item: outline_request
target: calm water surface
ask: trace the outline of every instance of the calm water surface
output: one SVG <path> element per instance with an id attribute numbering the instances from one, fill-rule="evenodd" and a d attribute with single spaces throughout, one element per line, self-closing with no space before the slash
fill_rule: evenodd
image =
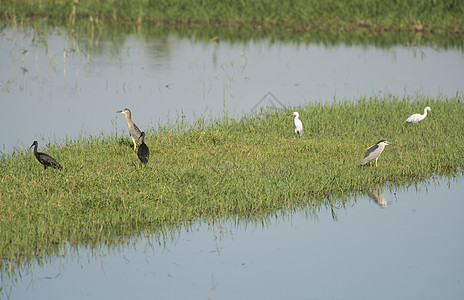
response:
<path id="1" fill-rule="evenodd" d="M 337 219 L 333 220 L 331 209 L 322 209 L 316 216 L 300 212 L 256 223 L 195 224 L 161 246 L 154 237 L 138 238 L 133 244 L 117 248 L 85 249 L 66 248 L 62 257 L 45 259 L 45 263 L 25 268 L 14 283 L 7 279 L 1 283 L 0 298 L 13 299 L 238 299 L 464 299 L 464 240 L 461 233 L 464 223 L 462 216 L 464 185 L 461 178 L 458 182 L 441 180 L 439 185 L 432 184 L 406 189 L 383 189 L 383 201 L 372 200 L 378 192 L 359 197 L 345 209 L 335 209 Z M 126 134 L 127 129 L 123 117 L 115 114 L 125 106 L 132 110 L 134 120 L 142 130 L 175 121 L 182 114 L 190 121 L 203 115 L 218 117 L 226 112 L 239 116 L 250 111 L 269 92 L 278 99 L 277 106 L 296 106 L 311 102 L 326 102 L 390 93 L 396 96 L 454 96 L 464 89 L 464 56 L 461 50 L 394 46 L 387 49 L 347 45 L 331 46 L 271 43 L 265 40 L 241 43 L 206 43 L 173 36 L 152 39 L 130 36 L 117 45 L 109 41 L 100 41 L 98 45 L 71 38 L 58 29 L 42 37 L 27 29 L 21 30 L 5 28 L 0 36 L 0 89 L 2 105 L 2 125 L 0 129 L 0 152 L 9 154 L 14 147 L 27 148 L 33 140 L 59 142 L 66 137 L 77 138 L 81 135 Z M 261 105 L 268 106 L 272 103 L 265 98 Z"/>
<path id="2" fill-rule="evenodd" d="M 36 265 L 23 271 L 20 283 L 4 285 L 11 299 L 249 299 L 462 299 L 464 295 L 464 258 L 464 240 L 462 236 L 464 203 L 462 199 L 464 188 L 462 178 L 458 181 L 441 180 L 437 183 L 421 184 L 417 188 L 380 190 L 384 201 L 381 205 L 368 196 L 360 196 L 345 209 L 336 209 L 337 220 L 332 219 L 331 209 L 323 209 L 316 215 L 297 212 L 290 216 L 270 218 L 263 227 L 262 222 L 234 224 L 230 221 L 220 225 L 195 224 L 188 230 L 184 229 L 163 247 L 154 238 L 141 238 L 132 245 L 118 248 L 94 250 L 84 249 L 68 250 L 65 257 L 53 259 L 43 266 Z"/>
<path id="3" fill-rule="evenodd" d="M 130 34 L 118 42 L 106 41 L 92 42 L 84 37 L 75 39 L 58 29 L 43 36 L 29 29 L 5 28 L 0 36 L 0 89 L 2 105 L 2 124 L 9 124 L 0 127 L 0 152 L 9 153 L 15 146 L 27 147 L 36 139 L 58 143 L 67 136 L 74 139 L 80 136 L 119 133 L 126 134 L 124 118 L 114 113 L 126 106 L 132 110 L 134 120 L 142 130 L 171 122 L 184 114 L 189 121 L 202 116 L 220 117 L 226 111 L 231 115 L 239 116 L 252 110 L 269 91 L 277 99 L 276 106 L 296 106 L 311 102 L 331 102 L 335 99 L 355 100 L 363 96 L 391 94 L 398 96 L 414 96 L 418 94 L 434 97 L 440 95 L 451 97 L 464 90 L 464 53 L 458 49 L 437 49 L 432 46 L 415 47 L 399 46 L 381 49 L 372 46 L 346 45 L 330 46 L 271 42 L 266 40 L 234 43 L 226 42 L 199 42 L 171 35 L 161 38 L 146 38 Z M 274 98 L 265 98 L 261 105 L 267 107 Z"/>

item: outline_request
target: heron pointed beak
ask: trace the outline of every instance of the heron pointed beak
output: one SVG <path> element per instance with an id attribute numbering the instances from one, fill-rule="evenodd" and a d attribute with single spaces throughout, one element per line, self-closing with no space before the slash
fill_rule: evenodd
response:
<path id="1" fill-rule="evenodd" d="M 122 113 L 122 110 L 120 110 L 115 113 Z"/>

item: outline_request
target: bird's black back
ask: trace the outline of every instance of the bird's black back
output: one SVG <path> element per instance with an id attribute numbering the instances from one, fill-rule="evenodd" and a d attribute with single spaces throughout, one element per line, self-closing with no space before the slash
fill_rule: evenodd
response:
<path id="1" fill-rule="evenodd" d="M 374 151 L 379 147 L 378 144 L 376 144 L 372 146 L 366 153 L 364 157 L 365 158 L 367 157 Z"/>
<path id="2" fill-rule="evenodd" d="M 38 161 L 43 165 L 44 165 L 45 170 L 47 167 L 51 167 L 62 170 L 62 167 L 54 158 L 47 154 L 41 152 L 37 152 L 35 155 Z"/>

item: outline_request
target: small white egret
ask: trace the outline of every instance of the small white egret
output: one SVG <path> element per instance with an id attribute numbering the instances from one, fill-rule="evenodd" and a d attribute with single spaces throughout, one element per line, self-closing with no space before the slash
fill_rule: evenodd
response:
<path id="1" fill-rule="evenodd" d="M 364 165 L 368 162 L 372 162 L 375 158 L 375 167 L 377 167 L 377 160 L 384 149 L 385 145 L 394 145 L 385 140 L 381 140 L 370 148 L 366 153 L 364 157 L 359 164 Z"/>
<path id="2" fill-rule="evenodd" d="M 424 113 L 422 115 L 417 113 L 418 114 L 414 114 L 408 117 L 406 120 L 407 123 L 416 123 L 423 120 L 427 115 L 427 111 L 430 111 L 431 113 L 431 108 L 428 106 L 424 108 Z"/>
<path id="3" fill-rule="evenodd" d="M 294 119 L 293 123 L 294 127 L 294 132 L 299 136 L 297 137 L 301 137 L 303 129 L 303 125 L 300 119 L 299 118 L 299 114 L 298 112 L 294 112 L 291 114 L 288 115 L 291 116 L 295 116 Z"/>

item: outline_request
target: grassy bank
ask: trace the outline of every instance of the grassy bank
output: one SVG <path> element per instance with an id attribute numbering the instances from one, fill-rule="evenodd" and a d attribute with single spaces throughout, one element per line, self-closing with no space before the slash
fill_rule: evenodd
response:
<path id="1" fill-rule="evenodd" d="M 45 19 L 73 25 L 76 20 L 85 19 L 97 26 L 117 22 L 127 22 L 139 24 L 148 23 L 156 25 L 169 25 L 173 24 L 232 27 L 251 27 L 257 30 L 273 30 L 273 28 L 284 28 L 291 32 L 328 31 L 358 31 L 375 33 L 390 32 L 417 32 L 448 33 L 461 36 L 464 29 L 464 2 L 457 0 L 445 0 L 441 1 L 419 0 L 390 1 L 374 0 L 360 0 L 354 1 L 332 0 L 324 1 L 312 0 L 279 1 L 267 0 L 245 1 L 187 0 L 138 1 L 124 0 L 119 1 L 69 0 L 10 0 L 0 2 L 1 18 L 9 22 L 28 22 L 32 19 Z"/>
<path id="2" fill-rule="evenodd" d="M 63 170 L 45 169 L 36 161 L 31 150 L 25 149 L 2 157 L 0 167 L 0 255 L 2 259 L 40 254 L 51 245 L 58 245 L 68 240 L 76 241 L 95 240 L 109 233 L 131 231 L 139 226 L 155 226 L 174 225 L 195 219 L 234 216 L 246 216 L 279 210 L 298 205 L 315 205 L 322 199 L 336 195 L 358 192 L 386 182 L 401 184 L 418 180 L 434 175 L 452 175 L 461 172 L 464 162 L 464 99 L 460 97 L 451 99 L 362 99 L 355 103 L 335 103 L 331 105 L 310 104 L 297 108 L 304 125 L 304 136 L 299 140 L 292 133 L 292 118 L 285 112 L 270 112 L 260 117 L 246 117 L 237 121 L 225 118 L 207 123 L 202 119 L 193 124 L 176 124 L 149 131 L 146 140 L 152 154 L 147 167 L 140 167 L 138 159 L 127 137 L 84 138 L 64 141 L 59 145 L 46 145 L 39 140 L 39 150 L 51 154 L 63 165 Z M 379 160 L 379 167 L 358 167 L 367 147 L 381 139 L 386 139 L 396 145 L 386 148 Z M 421 112 L 426 105 L 431 106 L 433 113 L 419 124 L 405 124 L 404 119 L 413 112 Z"/>

